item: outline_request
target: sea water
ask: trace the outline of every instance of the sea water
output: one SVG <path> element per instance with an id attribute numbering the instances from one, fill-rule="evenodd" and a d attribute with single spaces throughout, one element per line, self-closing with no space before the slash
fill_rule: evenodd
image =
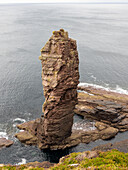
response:
<path id="1" fill-rule="evenodd" d="M 0 5 L 0 136 L 14 141 L 14 143 L 11 147 L 0 150 L 0 163 L 20 164 L 26 162 L 39 161 L 43 161 L 47 160 L 52 162 L 56 162 L 64 155 L 74 152 L 89 150 L 96 145 L 106 143 L 101 140 L 88 144 L 81 144 L 75 147 L 61 151 L 42 151 L 34 146 L 25 146 L 18 141 L 14 136 L 15 133 L 19 131 L 15 125 L 21 123 L 40 117 L 42 113 L 41 109 L 44 101 L 43 90 L 41 76 L 41 63 L 38 58 L 40 55 L 40 50 L 45 44 L 51 35 L 53 30 L 58 30 L 62 27 L 69 32 L 69 36 L 77 40 L 80 64 L 79 71 L 80 69 L 80 82 L 85 85 L 90 85 L 116 91 L 124 94 L 128 94 L 128 12 L 128 5 L 118 4 L 7 4 Z M 81 117 L 75 115 L 74 120 L 74 127 L 80 128 L 84 128 L 86 121 L 80 122 Z M 118 141 L 127 138 L 127 132 L 115 136 L 117 137 L 110 142 Z"/>

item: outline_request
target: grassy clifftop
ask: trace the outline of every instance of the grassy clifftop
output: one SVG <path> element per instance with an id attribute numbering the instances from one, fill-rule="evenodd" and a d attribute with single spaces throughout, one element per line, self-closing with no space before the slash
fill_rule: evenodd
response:
<path id="1" fill-rule="evenodd" d="M 58 170 L 68 170 L 72 169 L 79 170 L 89 169 L 94 170 L 92 169 L 107 170 L 114 170 L 121 169 L 123 170 L 128 169 L 128 153 L 119 152 L 118 150 L 113 150 L 105 152 L 97 151 L 87 151 L 80 153 L 72 153 L 66 156 L 61 158 L 59 163 L 54 165 L 53 167 L 35 167 L 31 164 L 29 163 L 25 165 L 15 166 L 6 166 L 0 167 L 0 170 L 15 170 L 20 169 L 18 170 L 30 169 L 37 170 L 41 169 Z"/>
<path id="2" fill-rule="evenodd" d="M 101 169 L 106 170 L 111 169 L 109 170 L 118 169 L 128 169 L 128 153 L 118 152 L 120 151 L 114 150 L 110 150 L 112 151 L 104 152 L 99 152 L 99 154 L 98 156 L 91 159 L 90 159 L 86 157 L 84 158 L 83 156 L 83 161 L 81 158 L 83 154 L 81 153 L 73 153 L 68 156 L 61 164 L 56 166 L 56 167 L 51 168 L 52 170 L 75 169 L 82 169 L 82 170 L 87 168 L 88 169 Z M 89 155 L 89 150 L 88 153 Z"/>

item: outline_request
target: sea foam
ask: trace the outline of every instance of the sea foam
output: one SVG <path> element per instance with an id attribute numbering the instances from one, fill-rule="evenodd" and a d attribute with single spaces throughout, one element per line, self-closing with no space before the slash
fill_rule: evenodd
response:
<path id="1" fill-rule="evenodd" d="M 95 124 L 95 122 L 93 121 L 87 120 L 83 119 L 85 120 L 81 120 L 74 123 L 72 129 L 75 130 L 83 130 L 81 131 L 95 130 L 96 129 Z"/>
<path id="2" fill-rule="evenodd" d="M 19 165 L 26 164 L 26 160 L 27 159 L 23 158 L 22 157 L 21 162 L 20 162 L 15 165 Z"/>
<path id="3" fill-rule="evenodd" d="M 13 120 L 14 124 L 13 122 L 13 127 L 16 127 L 17 124 L 20 124 L 26 122 L 26 120 L 21 118 L 16 118 Z"/>
<path id="4" fill-rule="evenodd" d="M 108 91 L 114 92 L 122 94 L 124 94 L 128 95 L 128 90 L 126 90 L 122 88 L 118 85 L 115 85 L 117 86 L 113 89 L 109 87 L 104 87 L 100 85 L 93 84 L 89 83 L 81 83 L 83 82 L 79 83 L 78 87 L 79 86 L 81 86 L 90 87 L 88 86 L 93 87 L 97 89 L 102 89 Z"/>
<path id="5" fill-rule="evenodd" d="M 6 132 L 0 132 L 0 138 L 4 138 L 8 139 L 8 136 Z"/>

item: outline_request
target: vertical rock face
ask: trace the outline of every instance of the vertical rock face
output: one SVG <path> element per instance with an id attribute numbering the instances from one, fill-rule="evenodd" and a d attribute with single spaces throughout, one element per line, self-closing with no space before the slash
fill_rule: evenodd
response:
<path id="1" fill-rule="evenodd" d="M 44 131 L 44 135 L 46 136 L 48 143 L 56 143 L 59 141 L 61 141 L 71 135 L 71 131 L 73 122 L 73 110 L 77 102 L 77 86 L 79 82 L 79 73 L 78 69 L 79 65 L 78 55 L 76 41 L 68 37 L 68 33 L 66 32 L 62 29 L 58 30 L 60 31 L 54 31 L 52 36 L 41 50 L 41 56 L 38 58 L 41 60 L 42 66 L 42 81 L 45 99 L 45 101 L 43 105 L 44 119 L 43 126 Z"/>

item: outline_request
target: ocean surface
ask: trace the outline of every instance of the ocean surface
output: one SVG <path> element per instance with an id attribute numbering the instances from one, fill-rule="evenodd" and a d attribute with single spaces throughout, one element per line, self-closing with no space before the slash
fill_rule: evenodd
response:
<path id="1" fill-rule="evenodd" d="M 102 144 L 109 141 L 99 140 L 95 142 L 91 142 L 90 144 L 81 144 L 75 147 L 61 151 L 42 151 L 34 146 L 25 146 L 18 141 L 13 135 L 19 130 L 16 128 L 16 124 L 31 120 L 41 116 L 42 112 L 41 110 L 44 100 L 41 76 L 41 63 L 38 58 L 40 55 L 40 50 L 52 34 L 52 31 L 63 28 L 69 32 L 69 36 L 77 40 L 80 64 L 79 71 L 80 69 L 80 82 L 86 85 L 90 84 L 94 86 L 106 88 L 109 90 L 113 90 L 118 92 L 128 94 L 128 4 L 47 4 L 9 4 L 7 5 L 0 5 L 0 137 L 5 137 L 14 141 L 14 143 L 11 147 L 0 150 L 0 163 L 6 163 L 17 164 L 23 162 L 40 161 L 46 161 L 57 162 L 61 156 L 74 152 L 89 150 L 98 144 Z M 126 132 L 116 136 L 111 142 L 122 140 L 128 138 L 128 133 Z M 74 117 L 74 122 L 79 124 L 81 119 L 78 115 Z"/>

